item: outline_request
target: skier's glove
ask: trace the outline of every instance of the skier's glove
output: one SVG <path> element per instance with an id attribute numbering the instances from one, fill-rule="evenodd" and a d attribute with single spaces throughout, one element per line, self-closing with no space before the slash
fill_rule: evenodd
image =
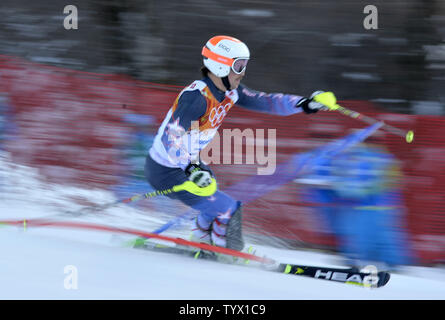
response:
<path id="1" fill-rule="evenodd" d="M 313 93 L 309 98 L 303 98 L 297 103 L 296 108 L 301 107 L 304 112 L 308 114 L 315 113 L 321 110 L 325 111 L 329 110 L 329 111 L 337 109 L 338 105 L 336 103 L 336 96 L 331 92 L 317 91 Z"/>
<path id="2" fill-rule="evenodd" d="M 185 169 L 185 173 L 190 181 L 194 182 L 197 186 L 202 187 L 200 188 L 205 187 L 211 184 L 212 182 L 212 175 L 211 171 L 205 168 L 204 168 L 198 164 L 190 163 Z"/>

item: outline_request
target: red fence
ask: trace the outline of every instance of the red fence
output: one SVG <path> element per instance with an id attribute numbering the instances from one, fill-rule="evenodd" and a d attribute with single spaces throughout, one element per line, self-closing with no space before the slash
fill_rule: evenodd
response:
<path id="1" fill-rule="evenodd" d="M 159 124 L 181 88 L 135 81 L 124 76 L 92 74 L 39 65 L 0 55 L 0 96 L 6 97 L 13 112 L 13 120 L 17 128 L 14 139 L 6 140 L 3 147 L 13 155 L 14 161 L 39 168 L 41 174 L 49 180 L 67 184 L 74 184 L 91 187 L 101 187 L 113 185 L 118 175 L 125 171 L 125 166 L 120 162 L 119 147 L 124 145 L 131 129 L 123 120 L 125 114 L 134 113 L 152 115 Z M 378 144 L 383 144 L 400 162 L 403 173 L 403 190 L 408 228 L 414 248 L 422 263 L 431 263 L 445 260 L 445 128 L 445 119 L 440 117 L 391 114 L 385 113 L 370 103 L 359 101 L 342 101 L 346 107 L 365 113 L 399 127 L 415 131 L 415 142 L 409 145 L 401 138 L 380 132 L 377 136 Z M 308 151 L 326 142 L 321 136 L 341 137 L 355 129 L 365 127 L 362 123 L 335 113 L 320 113 L 309 116 L 302 114 L 286 117 L 271 116 L 233 108 L 222 128 L 277 129 L 277 163 L 283 162 L 293 154 Z M 331 246 L 334 240 L 323 231 L 323 224 L 313 213 L 314 207 L 300 201 L 298 185 L 290 183 L 246 206 L 246 215 L 248 219 L 254 214 L 270 233 L 316 246 Z M 216 165 L 215 169 L 222 189 L 256 172 L 256 165 L 230 165 L 231 176 L 226 174 L 227 165 Z"/>

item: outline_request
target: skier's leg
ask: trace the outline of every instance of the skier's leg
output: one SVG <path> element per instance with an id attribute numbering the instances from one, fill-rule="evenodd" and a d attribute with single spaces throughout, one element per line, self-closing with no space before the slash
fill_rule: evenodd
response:
<path id="1" fill-rule="evenodd" d="M 238 202 L 238 206 L 228 223 L 226 231 L 226 247 L 229 248 L 241 251 L 244 247 L 244 242 L 242 232 L 242 207 L 241 202 Z"/>
<path id="2" fill-rule="evenodd" d="M 180 201 L 200 212 L 194 222 L 192 233 L 194 240 L 206 242 L 208 239 L 206 234 L 211 234 L 212 242 L 216 245 L 239 250 L 243 248 L 242 232 L 241 204 L 228 195 L 220 191 L 216 191 L 211 197 L 203 197 L 192 194 L 186 191 L 174 192 L 166 196 Z M 148 182 L 157 190 L 169 189 L 175 185 L 179 185 L 188 180 L 183 170 L 176 168 L 170 168 L 159 165 L 148 156 L 145 168 L 145 174 Z"/>
<path id="3" fill-rule="evenodd" d="M 200 202 L 192 207 L 200 212 L 196 220 L 198 230 L 197 235 L 202 229 L 207 230 L 211 230 L 211 239 L 213 244 L 237 250 L 242 250 L 244 246 L 244 242 L 242 236 L 242 208 L 241 203 L 236 201 L 232 198 L 223 192 L 217 191 L 211 198 L 210 200 Z"/>

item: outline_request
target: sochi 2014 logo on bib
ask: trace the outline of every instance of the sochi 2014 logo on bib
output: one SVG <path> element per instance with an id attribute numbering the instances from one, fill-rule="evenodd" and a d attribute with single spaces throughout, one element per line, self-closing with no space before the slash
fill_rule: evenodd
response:
<path id="1" fill-rule="evenodd" d="M 208 118 L 210 122 L 212 127 L 215 127 L 220 125 L 229 110 L 232 106 L 231 102 L 224 105 L 215 106 L 217 107 L 212 108 L 209 114 L 209 118 Z"/>

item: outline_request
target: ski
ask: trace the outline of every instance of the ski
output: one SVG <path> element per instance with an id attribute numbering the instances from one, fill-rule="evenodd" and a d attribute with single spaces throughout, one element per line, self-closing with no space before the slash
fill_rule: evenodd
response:
<path id="1" fill-rule="evenodd" d="M 149 241 L 140 241 L 139 238 L 133 247 L 139 249 L 149 250 L 158 252 L 178 254 L 187 256 L 199 259 L 217 261 L 217 255 L 212 252 L 199 249 L 189 248 L 177 245 L 166 245 L 157 243 L 153 243 Z"/>
<path id="2" fill-rule="evenodd" d="M 251 260 L 249 257 L 254 261 L 260 262 L 260 267 L 267 270 L 291 275 L 308 277 L 318 279 L 347 284 L 368 288 L 379 288 L 385 286 L 390 279 L 390 273 L 383 271 L 374 273 L 362 272 L 355 268 L 337 268 L 313 266 L 295 264 L 281 263 L 276 262 L 270 259 L 258 257 L 249 253 L 244 253 L 243 257 L 236 256 L 232 256 L 232 263 L 242 265 L 249 265 Z M 169 245 L 161 244 L 144 239 L 139 238 L 133 242 L 133 248 L 143 249 L 158 252 L 177 254 L 183 255 L 197 259 L 216 261 L 220 261 L 220 254 L 212 251 L 181 245 Z M 228 263 L 227 258 L 222 261 Z M 263 258 L 267 263 L 262 262 Z"/>
<path id="3" fill-rule="evenodd" d="M 337 282 L 371 288 L 378 288 L 387 284 L 390 279 L 390 273 L 383 271 L 377 272 L 375 273 L 361 272 L 356 268 L 336 268 L 290 264 L 281 263 L 278 268 L 277 272 L 282 272 L 286 274 L 298 275 Z"/>

